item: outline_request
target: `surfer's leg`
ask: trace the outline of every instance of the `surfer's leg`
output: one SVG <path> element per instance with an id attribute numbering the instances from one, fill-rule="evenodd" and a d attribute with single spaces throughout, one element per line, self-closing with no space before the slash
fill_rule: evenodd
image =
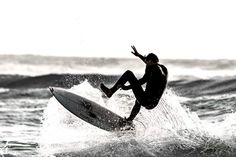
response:
<path id="1" fill-rule="evenodd" d="M 136 116 L 139 112 L 141 107 L 140 103 L 136 100 L 134 107 L 133 106 L 130 116 L 125 120 L 129 121 L 132 121 Z"/>
<path id="2" fill-rule="evenodd" d="M 109 97 L 110 97 L 120 88 L 127 82 L 129 82 L 134 94 L 135 94 L 136 98 L 139 97 L 137 98 L 143 97 L 144 93 L 144 92 L 141 86 L 138 82 L 138 80 L 135 76 L 132 71 L 128 70 L 119 78 L 119 79 L 116 83 L 111 89 L 107 88 L 104 84 L 101 84 L 101 88 L 104 93 Z"/>
<path id="3" fill-rule="evenodd" d="M 106 96 L 110 98 L 113 94 L 110 89 L 106 87 L 102 82 L 100 85 L 101 90 L 106 94 Z"/>

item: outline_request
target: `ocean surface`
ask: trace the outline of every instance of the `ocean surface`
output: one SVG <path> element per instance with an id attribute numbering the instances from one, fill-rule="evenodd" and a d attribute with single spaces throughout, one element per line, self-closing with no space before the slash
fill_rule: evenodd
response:
<path id="1" fill-rule="evenodd" d="M 30 156 L 45 157 L 49 156 L 54 157 L 99 156 L 139 156 L 176 157 L 236 157 L 236 60 L 160 60 L 169 70 L 168 86 L 158 106 L 152 110 L 142 109 L 134 121 L 136 128 L 135 133 L 111 133 L 92 126 L 76 117 L 65 109 L 53 98 L 48 89 L 49 86 L 61 87 L 92 100 L 124 117 L 128 117 L 135 100 L 131 91 L 120 90 L 110 99 L 105 98 L 99 88 L 99 84 L 103 82 L 110 87 L 126 69 L 132 70 L 139 79 L 144 73 L 145 65 L 139 59 L 91 58 L 20 56 L 5 55 L 0 57 L 0 157 Z"/>

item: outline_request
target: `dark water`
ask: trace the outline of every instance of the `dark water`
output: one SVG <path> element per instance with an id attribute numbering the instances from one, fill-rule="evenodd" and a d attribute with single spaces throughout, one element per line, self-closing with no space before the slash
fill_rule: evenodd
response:
<path id="1" fill-rule="evenodd" d="M 111 133 L 101 130 L 90 125 L 73 116 L 67 111 L 52 97 L 47 88 L 50 86 L 56 86 L 65 88 L 70 91 L 81 95 L 93 100 L 122 116 L 128 116 L 135 100 L 133 96 L 132 92 L 119 90 L 111 99 L 105 99 L 97 86 L 102 82 L 110 85 L 115 82 L 122 72 L 127 69 L 133 70 L 138 77 L 142 76 L 144 68 L 143 63 L 137 60 L 123 59 L 69 58 L 42 57 L 26 56 L 0 56 L 1 61 L 0 66 L 1 71 L 0 78 L 0 156 L 115 156 L 232 156 L 236 156 L 236 84 L 235 69 L 236 61 L 232 60 L 217 60 L 213 61 L 201 60 L 163 60 L 169 70 L 169 82 L 168 87 L 158 107 L 150 111 L 143 109 L 134 121 L 137 127 L 135 134 L 126 133 L 128 134 Z"/>

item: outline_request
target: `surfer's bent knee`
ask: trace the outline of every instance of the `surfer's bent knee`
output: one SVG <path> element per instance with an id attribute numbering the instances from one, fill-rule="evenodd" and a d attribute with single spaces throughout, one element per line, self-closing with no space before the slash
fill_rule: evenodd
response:
<path id="1" fill-rule="evenodd" d="M 134 73 L 130 70 L 127 70 L 125 73 L 128 75 L 133 75 L 134 77 Z"/>

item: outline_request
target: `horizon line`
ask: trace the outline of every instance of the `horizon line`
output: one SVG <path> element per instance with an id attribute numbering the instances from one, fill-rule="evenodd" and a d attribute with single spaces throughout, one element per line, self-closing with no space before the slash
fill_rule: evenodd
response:
<path id="1" fill-rule="evenodd" d="M 12 56 L 17 57 L 17 56 L 22 57 L 28 57 L 26 56 L 31 57 L 29 56 L 36 57 L 46 57 L 51 58 L 49 57 L 53 58 L 51 57 L 60 58 L 83 58 L 100 59 L 132 59 L 130 60 L 134 59 L 137 59 L 137 57 L 133 56 L 135 57 L 124 57 L 122 56 L 118 57 L 114 57 L 108 56 L 110 57 L 104 56 L 105 57 L 97 56 L 74 56 L 70 55 L 66 56 L 62 55 L 47 55 L 31 54 L 0 54 L 0 56 L 10 56 L 8 57 Z M 224 58 L 211 58 L 213 59 L 205 58 L 162 58 L 159 60 L 236 60 L 236 58 L 230 58 L 232 59 Z"/>

